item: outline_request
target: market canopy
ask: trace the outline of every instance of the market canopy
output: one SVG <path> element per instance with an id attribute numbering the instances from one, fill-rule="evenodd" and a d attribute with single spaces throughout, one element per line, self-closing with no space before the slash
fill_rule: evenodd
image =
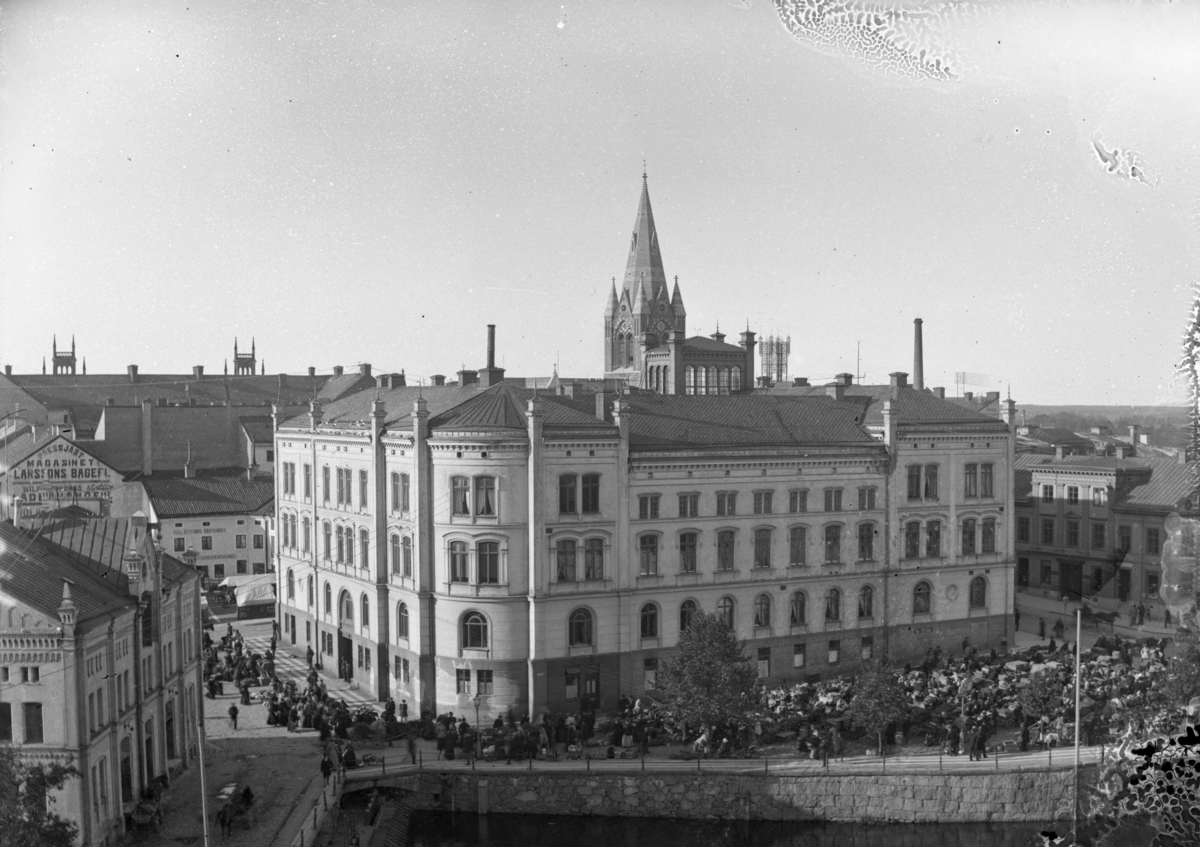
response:
<path id="1" fill-rule="evenodd" d="M 219 583 L 219 587 L 228 587 L 239 588 L 243 586 L 266 584 L 275 584 L 278 575 L 274 572 L 261 574 L 244 574 L 227 576 Z"/>
<path id="2" fill-rule="evenodd" d="M 250 604 L 274 603 L 276 598 L 274 583 L 264 585 L 248 585 L 239 586 L 236 590 L 237 595 L 236 600 L 238 607 Z"/>

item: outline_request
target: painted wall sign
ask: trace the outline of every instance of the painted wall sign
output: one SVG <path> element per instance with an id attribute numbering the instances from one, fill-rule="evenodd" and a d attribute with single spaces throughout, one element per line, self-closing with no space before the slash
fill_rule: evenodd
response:
<path id="1" fill-rule="evenodd" d="M 60 436 L 14 466 L 8 479 L 9 493 L 12 497 L 20 497 L 25 508 L 30 507 L 101 501 L 105 502 L 113 500 L 113 488 L 124 483 L 121 475 L 71 442 Z"/>

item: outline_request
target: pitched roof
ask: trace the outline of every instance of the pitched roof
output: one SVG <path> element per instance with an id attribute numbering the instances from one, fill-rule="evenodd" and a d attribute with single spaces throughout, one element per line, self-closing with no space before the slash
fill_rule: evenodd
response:
<path id="1" fill-rule="evenodd" d="M 643 174 L 643 183 L 634 225 L 627 265 L 622 287 L 633 294 L 642 283 L 646 299 L 653 302 L 657 299 L 666 282 L 648 191 L 647 179 Z"/>
<path id="2" fill-rule="evenodd" d="M 205 515 L 228 515 L 257 513 L 267 508 L 274 499 L 274 483 L 270 480 L 249 480 L 242 476 L 174 479 L 162 479 L 148 478 L 142 482 L 158 519 Z"/>
<path id="3" fill-rule="evenodd" d="M 1049 428 L 1030 425 L 1024 437 L 1054 446 L 1063 445 L 1076 445 L 1087 448 L 1091 448 L 1093 440 L 1077 434 L 1068 429 L 1062 428 Z"/>
<path id="4" fill-rule="evenodd" d="M 342 377 L 284 375 L 281 381 L 280 375 L 226 376 L 208 375 L 199 380 L 190 374 L 140 374 L 135 383 L 125 374 L 38 375 L 12 375 L 6 379 L 46 408 L 75 410 L 87 407 L 104 408 L 111 403 L 118 406 L 135 406 L 148 399 L 165 399 L 169 405 L 187 405 L 193 401 L 198 405 L 248 405 L 268 407 L 273 404 L 286 405 L 306 404 L 317 390 L 323 390 L 325 386 L 357 381 L 364 378 L 358 374 Z"/>
<path id="5" fill-rule="evenodd" d="M 524 430 L 528 427 L 527 404 L 535 395 L 535 390 L 515 386 L 505 381 L 483 391 L 462 403 L 432 418 L 430 424 L 431 430 L 447 429 L 454 430 Z M 543 392 L 536 395 L 542 400 L 543 426 L 548 429 L 607 429 L 612 427 L 594 416 L 594 401 L 571 398 L 561 395 L 550 395 Z"/>
<path id="6" fill-rule="evenodd" d="M 271 415 L 250 415 L 240 417 L 239 421 L 242 429 L 253 443 L 264 444 L 274 443 L 274 430 L 273 419 Z"/>
<path id="7" fill-rule="evenodd" d="M 1173 459 L 1150 458 L 1145 460 L 1152 470 L 1149 481 L 1131 489 L 1119 505 L 1141 507 L 1175 508 L 1183 501 L 1190 499 L 1192 503 L 1189 509 L 1194 509 L 1196 504 L 1196 462 L 1181 464 Z"/>
<path id="8" fill-rule="evenodd" d="M 413 407 L 418 398 L 425 399 L 430 416 L 436 415 L 480 393 L 480 386 L 409 386 L 358 391 L 322 406 L 322 425 L 344 428 L 366 428 L 370 420 L 373 403 L 376 397 L 384 402 L 385 426 L 400 429 L 411 429 Z M 310 424 L 308 411 L 303 411 L 283 423 L 285 427 L 308 429 Z"/>
<path id="9" fill-rule="evenodd" d="M 1197 500 L 1196 485 L 1196 462 L 1181 464 L 1173 458 L 1139 457 L 1125 459 L 1097 456 L 1065 456 L 1061 459 L 1041 454 L 1016 454 L 1015 459 L 1014 494 L 1017 499 L 1028 498 L 1032 493 L 1032 472 L 1040 468 L 1066 470 L 1076 468 L 1134 474 L 1134 483 L 1122 492 L 1119 500 L 1113 503 L 1114 507 L 1126 507 L 1172 509 L 1179 507 L 1181 503 L 1191 497 L 1194 509 Z"/>
<path id="10" fill-rule="evenodd" d="M 77 610 L 77 622 L 81 623 L 124 607 L 137 605 L 136 599 L 128 594 L 127 583 L 123 574 L 111 572 L 103 574 L 81 566 L 69 552 L 41 537 L 34 531 L 18 529 L 8 521 L 0 523 L 0 590 L 53 620 L 58 620 L 57 610 L 62 602 L 64 580 L 71 582 L 71 598 Z"/>
<path id="11" fill-rule="evenodd" d="M 701 352 L 724 352 L 745 355 L 747 351 L 743 347 L 708 337 L 697 335 L 685 339 L 684 346 L 685 351 L 690 349 Z"/>
<path id="12" fill-rule="evenodd" d="M 756 394 L 720 396 L 686 396 L 632 395 L 621 399 L 621 419 L 628 420 L 631 446 L 647 449 L 693 449 L 699 447 L 790 446 L 852 443 L 879 444 L 860 424 L 861 407 L 826 397 L 785 397 Z"/>
<path id="13" fill-rule="evenodd" d="M 902 424 L 943 423 L 988 425 L 997 431 L 1008 426 L 995 418 L 946 399 L 940 398 L 928 389 L 919 390 L 907 385 L 895 391 L 891 385 L 871 385 L 853 384 L 845 387 L 844 400 L 852 401 L 868 397 L 869 403 L 864 421 L 867 426 L 877 428 L 883 425 L 882 410 L 884 400 L 892 399 L 892 408 L 895 421 Z M 781 396 L 826 396 L 827 386 L 785 386 L 757 389 L 754 393 Z"/>
<path id="14" fill-rule="evenodd" d="M 130 518 L 95 518 L 61 517 L 43 519 L 39 516 L 33 519 L 40 537 L 58 548 L 67 558 L 97 574 L 105 575 L 104 579 L 113 579 L 113 572 L 123 579 L 122 562 L 125 553 L 133 546 L 141 543 L 145 540 L 144 530 L 139 529 Z"/>

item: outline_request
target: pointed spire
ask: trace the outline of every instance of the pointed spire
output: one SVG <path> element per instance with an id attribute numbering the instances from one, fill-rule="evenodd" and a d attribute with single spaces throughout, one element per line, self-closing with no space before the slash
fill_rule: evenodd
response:
<path id="1" fill-rule="evenodd" d="M 224 375 L 228 377 L 228 361 L 226 358 L 224 361 Z M 235 343 L 235 356 L 236 354 L 236 341 Z"/>
<path id="2" fill-rule="evenodd" d="M 643 276 L 647 300 L 657 301 L 660 290 L 665 287 L 666 281 L 648 191 L 648 181 L 643 173 L 643 185 L 631 240 L 630 250 L 623 284 L 625 289 L 632 290 Z"/>
<path id="3" fill-rule="evenodd" d="M 57 357 L 57 347 L 56 334 L 53 335 L 52 350 L 52 354 Z"/>
<path id="4" fill-rule="evenodd" d="M 46 361 L 45 357 L 43 357 L 42 368 L 42 375 L 46 375 Z"/>
<path id="5" fill-rule="evenodd" d="M 234 346 L 235 360 L 238 354 L 238 344 L 236 336 L 235 339 L 235 344 Z"/>
<path id="6" fill-rule="evenodd" d="M 674 287 L 671 299 L 672 310 L 677 317 L 684 317 L 686 312 L 678 281 L 677 274 L 674 279 Z"/>
<path id="7" fill-rule="evenodd" d="M 633 309 L 635 313 L 641 314 L 649 311 L 649 307 L 646 288 L 648 283 L 645 279 L 645 272 L 643 271 L 641 276 L 637 281 L 634 296 Z"/>
<path id="8" fill-rule="evenodd" d="M 76 351 L 75 338 L 72 334 L 71 351 L 72 356 L 74 356 Z"/>
<path id="9" fill-rule="evenodd" d="M 618 308 L 618 301 L 615 286 L 615 277 L 612 278 L 612 283 L 605 313 L 606 317 L 609 317 L 617 313 Z"/>
<path id="10" fill-rule="evenodd" d="M 86 356 L 85 358 L 84 356 L 82 363 L 82 374 L 85 375 L 87 374 Z"/>

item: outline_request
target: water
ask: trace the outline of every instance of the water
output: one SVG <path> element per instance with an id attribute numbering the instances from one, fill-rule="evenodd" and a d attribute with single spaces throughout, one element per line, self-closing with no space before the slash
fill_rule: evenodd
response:
<path id="1" fill-rule="evenodd" d="M 1060 835 L 1068 833 L 1069 821 L 1046 825 L 1037 823 L 973 824 L 906 824 L 872 825 L 764 822 L 719 822 L 637 818 L 590 818 L 561 816 L 499 815 L 480 816 L 437 812 L 418 812 L 411 819 L 408 847 L 529 847 L 560 844 L 575 847 L 765 847 L 1024 847 L 1043 843 L 1037 832 L 1047 826 L 1057 829 Z M 1125 847 L 1132 843 L 1124 838 L 1119 843 Z"/>

